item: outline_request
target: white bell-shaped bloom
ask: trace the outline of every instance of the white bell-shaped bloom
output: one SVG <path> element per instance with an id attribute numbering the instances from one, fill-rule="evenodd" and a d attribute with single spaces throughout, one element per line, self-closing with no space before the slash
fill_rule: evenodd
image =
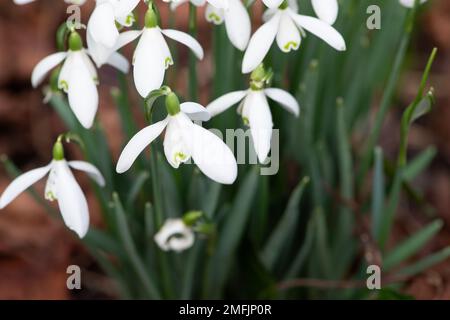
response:
<path id="1" fill-rule="evenodd" d="M 415 0 L 399 0 L 400 4 L 408 8 L 413 8 L 414 4 L 415 4 Z M 419 4 L 422 4 L 426 2 L 428 0 L 419 0 Z"/>
<path id="2" fill-rule="evenodd" d="M 202 48 L 196 39 L 186 33 L 171 29 L 161 29 L 157 24 L 157 16 L 150 7 L 146 15 L 146 26 L 140 35 L 140 39 L 135 51 L 133 59 L 133 72 L 135 85 L 139 94 L 143 97 L 147 97 L 150 92 L 160 88 L 163 83 L 166 69 L 173 65 L 173 60 L 168 46 L 164 37 L 165 36 L 183 44 L 190 48 L 199 60 L 203 59 L 204 53 Z"/>
<path id="3" fill-rule="evenodd" d="M 95 67 L 88 55 L 88 51 L 83 48 L 80 36 L 76 33 L 72 33 L 69 38 L 69 50 L 66 52 L 59 52 L 46 57 L 37 64 L 33 71 L 31 80 L 33 87 L 37 87 L 45 78 L 48 73 L 55 67 L 64 62 L 59 75 L 58 83 L 58 87 L 67 93 L 69 104 L 76 117 L 85 128 L 92 127 L 98 107 L 99 100 L 97 88 L 98 80 L 97 72 Z M 121 71 L 126 71 L 128 63 L 125 58 L 118 53 L 112 55 L 107 62 Z"/>
<path id="4" fill-rule="evenodd" d="M 208 4 L 205 11 L 206 20 L 217 25 L 224 23 L 229 40 L 238 50 L 244 51 L 247 47 L 251 33 L 251 21 L 247 10 L 241 0 L 229 0 L 228 8 L 225 9 L 216 7 L 211 4 Z"/>
<path id="5" fill-rule="evenodd" d="M 335 49 L 339 51 L 346 51 L 346 45 L 345 41 L 340 33 L 327 23 L 319 19 L 313 17 L 297 14 L 295 9 L 286 5 L 276 9 L 268 9 L 263 16 L 266 21 L 253 35 L 250 41 L 244 56 L 242 68 L 242 73 L 248 73 L 254 70 L 264 59 L 271 47 L 273 42 L 276 40 L 278 47 L 284 52 L 289 52 L 292 50 L 296 50 L 300 47 L 302 34 L 306 30 L 320 38 Z"/>
<path id="6" fill-rule="evenodd" d="M 78 5 L 82 5 L 87 1 L 85 0 L 64 0 L 65 3 Z M 34 0 L 14 0 L 14 3 L 20 5 L 26 4 L 36 1 Z"/>
<path id="7" fill-rule="evenodd" d="M 237 176 L 237 165 L 236 160 L 233 154 L 226 144 L 216 135 L 197 124 L 192 122 L 194 120 L 205 121 L 209 120 L 210 116 L 207 110 L 202 106 L 196 103 L 190 102 L 179 104 L 179 111 L 168 115 L 164 120 L 155 123 L 143 129 L 132 138 L 125 147 L 121 154 L 116 167 L 117 173 L 123 173 L 129 170 L 141 152 L 166 129 L 164 141 L 164 152 L 167 160 L 173 168 L 178 168 L 181 163 L 185 163 L 191 158 L 198 167 L 206 176 L 215 181 L 224 184 L 232 184 L 235 180 Z"/>
<path id="8" fill-rule="evenodd" d="M 159 231 L 154 237 L 155 241 L 160 248 L 165 251 L 170 251 L 181 252 L 193 246 L 195 240 L 195 236 L 193 230 L 188 226 L 184 223 L 182 219 L 167 219 L 164 224 Z"/>
<path id="9" fill-rule="evenodd" d="M 264 163 L 267 158 L 271 148 L 272 129 L 273 127 L 272 116 L 267 97 L 277 102 L 288 111 L 298 117 L 300 110 L 299 104 L 291 94 L 283 90 L 276 88 L 266 88 L 268 89 L 256 90 L 252 89 L 241 91 L 232 92 L 224 95 L 215 100 L 208 105 L 207 109 L 213 117 L 223 112 L 232 106 L 239 103 L 238 112 L 242 117 L 245 124 L 249 126 L 255 150 L 260 163 Z"/>
<path id="10" fill-rule="evenodd" d="M 15 179 L 6 189 L 0 197 L 0 209 L 2 209 L 15 199 L 16 197 L 48 174 L 47 184 L 45 190 L 45 198 L 50 201 L 57 200 L 62 217 L 67 227 L 75 232 L 81 239 L 85 236 L 89 227 L 89 212 L 86 199 L 80 187 L 76 181 L 70 169 L 80 170 L 85 172 L 101 186 L 104 186 L 105 182 L 103 177 L 97 168 L 89 163 L 81 161 L 71 161 L 67 162 L 64 158 L 60 160 L 53 160 L 49 165 L 26 172 Z"/>
<path id="11" fill-rule="evenodd" d="M 89 50 L 93 59 L 99 68 L 106 63 L 109 57 L 116 51 L 127 43 L 135 39 L 139 35 L 134 32 L 126 32 L 120 35 L 116 23 L 126 27 L 132 26 L 134 20 L 133 11 L 141 0 L 97 0 L 95 8 L 90 17 L 87 27 L 87 42 Z"/>
<path id="12" fill-rule="evenodd" d="M 251 33 L 251 21 L 247 10 L 241 0 L 225 0 L 223 1 L 208 1 L 205 13 L 206 20 L 216 25 L 225 24 L 226 31 L 231 43 L 239 50 L 244 51 L 248 44 Z M 207 2 L 204 0 L 181 0 L 177 1 L 171 1 L 171 9 L 174 10 L 181 4 L 190 2 L 196 6 L 204 6 Z"/>

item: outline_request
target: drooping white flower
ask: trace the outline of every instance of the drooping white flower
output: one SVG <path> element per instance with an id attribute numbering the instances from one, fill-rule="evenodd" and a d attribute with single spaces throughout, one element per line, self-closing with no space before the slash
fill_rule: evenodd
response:
<path id="1" fill-rule="evenodd" d="M 244 51 L 248 44 L 251 33 L 251 21 L 247 10 L 241 0 L 227 0 L 217 3 L 219 1 L 208 1 L 205 12 L 205 16 L 207 21 L 217 25 L 225 24 L 226 31 L 231 43 L 239 50 Z M 189 2 L 189 0 L 182 0 L 178 1 L 172 1 L 171 6 L 172 10 L 175 10 L 181 4 Z M 206 0 L 190 0 L 191 3 L 196 6 L 202 6 L 206 4 Z"/>
<path id="2" fill-rule="evenodd" d="M 87 42 L 89 50 L 93 59 L 99 68 L 106 63 L 112 54 L 127 43 L 139 36 L 138 32 L 131 31 L 120 34 L 119 33 L 116 23 L 126 27 L 132 26 L 134 20 L 133 11 L 141 0 L 97 0 L 95 8 L 90 17 L 87 27 Z"/>
<path id="3" fill-rule="evenodd" d="M 150 6 L 145 17 L 145 26 L 140 35 L 140 39 L 135 51 L 133 59 L 133 72 L 135 85 L 139 94 L 143 97 L 147 97 L 150 92 L 160 88 L 163 83 L 166 69 L 170 67 L 173 63 L 173 59 L 168 46 L 163 36 L 166 36 L 185 45 L 191 49 L 199 60 L 203 59 L 204 53 L 200 44 L 192 37 L 186 33 L 171 29 L 162 29 L 158 26 L 156 14 Z"/>
<path id="4" fill-rule="evenodd" d="M 85 236 L 89 227 L 89 213 L 87 201 L 80 187 L 73 176 L 71 169 L 83 171 L 87 174 L 101 186 L 105 184 L 104 178 L 97 168 L 91 164 L 83 161 L 66 161 L 62 153 L 59 154 L 54 152 L 54 159 L 46 166 L 29 171 L 16 178 L 6 189 L 0 197 L 0 209 L 4 208 L 16 198 L 16 197 L 48 174 L 48 177 L 45 190 L 45 198 L 50 201 L 57 200 L 62 217 L 67 227 L 75 232 L 81 239 Z"/>
<path id="5" fill-rule="evenodd" d="M 399 0 L 400 4 L 408 8 L 413 8 L 415 3 L 415 0 Z M 422 4 L 426 2 L 428 0 L 419 0 L 419 4 Z"/>
<path id="6" fill-rule="evenodd" d="M 42 82 L 49 71 L 57 66 L 64 61 L 63 65 L 60 72 L 58 82 L 58 87 L 67 93 L 69 104 L 76 117 L 85 128 L 90 128 L 93 124 L 98 107 L 99 98 L 97 89 L 98 79 L 96 68 L 88 56 L 88 51 L 83 48 L 81 38 L 78 33 L 72 32 L 69 37 L 69 50 L 66 52 L 59 52 L 46 57 L 37 64 L 33 71 L 31 80 L 33 87 L 36 87 Z M 107 63 L 115 67 L 123 72 L 127 72 L 129 67 L 126 59 L 118 53 L 113 53 Z"/>
<path id="7" fill-rule="evenodd" d="M 217 136 L 199 125 L 193 123 L 193 120 L 206 121 L 210 119 L 210 115 L 204 107 L 196 103 L 190 102 L 179 104 L 177 97 L 172 93 L 166 97 L 166 104 L 169 115 L 163 120 L 155 123 L 139 131 L 127 144 L 121 154 L 116 167 L 117 173 L 123 173 L 130 169 L 132 165 L 142 151 L 166 129 L 164 141 L 164 152 L 167 160 L 173 168 L 178 168 L 180 164 L 186 162 L 192 158 L 194 162 L 198 167 L 206 176 L 215 181 L 224 184 L 232 184 L 235 180 L 237 176 L 237 165 L 236 160 L 233 154 L 226 144 Z"/>
<path id="8" fill-rule="evenodd" d="M 271 148 L 271 144 L 273 123 L 272 116 L 267 97 L 279 103 L 286 110 L 298 117 L 300 112 L 300 108 L 298 103 L 294 97 L 286 91 L 276 88 L 264 88 L 263 84 L 255 75 L 259 70 L 258 68 L 252 75 L 252 81 L 251 88 L 247 90 L 232 92 L 224 95 L 213 101 L 207 106 L 207 110 L 210 112 L 211 116 L 215 116 L 223 112 L 235 104 L 240 103 L 237 111 L 242 117 L 245 124 L 249 126 L 255 150 L 260 163 L 264 163 L 267 158 Z"/>
<path id="9" fill-rule="evenodd" d="M 160 248 L 165 251 L 170 251 L 181 252 L 193 246 L 195 240 L 195 236 L 193 231 L 190 227 L 186 225 L 182 219 L 167 219 L 162 227 L 159 231 L 154 237 L 155 241 Z"/>
<path id="10" fill-rule="evenodd" d="M 248 73 L 254 70 L 263 60 L 272 46 L 272 43 L 276 40 L 278 47 L 284 52 L 289 52 L 292 50 L 296 50 L 300 47 L 302 34 L 306 30 L 320 38 L 335 49 L 339 51 L 346 51 L 346 45 L 345 41 L 340 33 L 327 23 L 319 19 L 313 17 L 297 14 L 295 8 L 287 6 L 285 1 L 278 9 L 268 9 L 263 16 L 266 21 L 253 35 L 244 56 L 242 67 L 242 73 Z"/>
<path id="11" fill-rule="evenodd" d="M 65 3 L 78 5 L 82 5 L 87 1 L 85 0 L 64 0 Z M 15 4 L 21 5 L 30 3 L 36 1 L 34 0 L 13 0 Z"/>

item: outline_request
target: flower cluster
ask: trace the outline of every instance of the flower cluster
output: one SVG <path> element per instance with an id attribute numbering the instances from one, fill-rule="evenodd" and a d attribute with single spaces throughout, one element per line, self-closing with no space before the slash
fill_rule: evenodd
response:
<path id="1" fill-rule="evenodd" d="M 53 69 L 52 78 L 56 79 L 56 87 L 66 94 L 71 110 L 82 126 L 89 130 L 94 124 L 99 102 L 97 69 L 108 63 L 123 73 L 129 73 L 130 63 L 117 50 L 137 40 L 132 62 L 133 77 L 136 90 L 142 98 L 147 99 L 159 90 L 160 96 L 164 96 L 167 115 L 163 120 L 150 124 L 135 134 L 122 151 L 116 166 L 117 173 L 127 172 L 144 149 L 164 132 L 164 153 L 169 164 L 174 168 L 192 159 L 202 173 L 218 183 L 231 184 L 236 180 L 238 172 L 235 156 L 223 141 L 196 122 L 206 121 L 238 103 L 238 112 L 246 125 L 250 128 L 255 150 L 260 162 L 264 163 L 270 152 L 273 124 L 268 98 L 274 101 L 295 116 L 299 116 L 300 108 L 297 100 L 289 92 L 271 86 L 272 72 L 264 67 L 264 60 L 274 42 L 283 53 L 299 50 L 303 38 L 309 33 L 319 38 L 337 51 L 346 51 L 346 43 L 339 31 L 333 26 L 337 19 L 339 9 L 337 0 L 310 0 L 317 17 L 300 14 L 297 0 L 263 0 L 266 10 L 263 15 L 263 23 L 252 36 L 252 27 L 248 9 L 241 0 L 166 0 L 173 11 L 185 2 L 196 7 L 206 6 L 204 19 L 216 25 L 224 24 L 229 39 L 233 46 L 243 52 L 242 74 L 250 74 L 249 89 L 231 92 L 211 102 L 206 108 L 195 102 L 180 102 L 176 94 L 167 87 L 162 91 L 166 70 L 175 63 L 166 40 L 170 39 L 187 46 L 200 61 L 204 58 L 204 52 L 200 44 L 193 36 L 177 30 L 164 29 L 154 1 L 146 0 L 98 0 L 86 26 L 86 47 L 78 30 L 72 29 L 67 30 L 67 49 L 50 55 L 38 63 L 32 73 L 31 80 L 33 87 L 39 86 Z M 12 182 L 0 198 L 0 208 L 4 207 L 27 188 L 48 174 L 45 198 L 51 201 L 57 200 L 65 224 L 82 238 L 88 230 L 89 218 L 87 202 L 72 174 L 70 168 L 84 171 L 102 186 L 106 183 L 98 169 L 86 162 L 65 160 L 61 136 L 55 144 L 52 161 L 49 165 L 25 173 Z M 162 249 L 181 251 L 194 242 L 193 228 L 181 220 L 171 220 L 154 238 Z M 147 6 L 145 17 L 140 27 L 126 31 L 135 24 L 134 10 L 141 4 Z M 411 0 L 399 0 L 402 5 L 412 7 L 415 2 Z M 67 3 L 82 5 L 86 0 L 63 0 Z M 35 0 L 13 0 L 18 4 L 30 3 Z M 182 235 L 182 240 L 171 236 L 177 233 Z"/>

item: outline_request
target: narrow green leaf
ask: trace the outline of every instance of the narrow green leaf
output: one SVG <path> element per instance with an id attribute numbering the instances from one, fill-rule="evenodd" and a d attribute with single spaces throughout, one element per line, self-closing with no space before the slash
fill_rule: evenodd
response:
<path id="1" fill-rule="evenodd" d="M 262 251 L 261 258 L 266 267 L 270 270 L 274 269 L 275 264 L 279 258 L 285 251 L 286 245 L 290 243 L 297 229 L 298 222 L 300 217 L 299 206 L 302 196 L 306 187 L 310 180 L 309 177 L 304 177 L 300 182 L 290 197 L 287 207 L 282 217 L 271 234 Z"/>
<path id="2" fill-rule="evenodd" d="M 384 159 L 383 150 L 378 146 L 375 150 L 375 165 L 373 181 L 373 191 L 371 208 L 372 220 L 372 235 L 374 239 L 380 239 L 381 233 L 381 226 L 382 222 L 385 203 L 385 187 L 384 164 Z"/>
<path id="3" fill-rule="evenodd" d="M 431 162 L 435 157 L 437 153 L 436 147 L 432 146 L 424 151 L 414 159 L 408 163 L 404 169 L 403 176 L 404 176 L 404 180 L 410 182 L 415 178 L 428 167 Z"/>
<path id="4" fill-rule="evenodd" d="M 435 220 L 421 230 L 416 233 L 400 244 L 386 255 L 383 261 L 383 270 L 388 271 L 400 263 L 419 251 L 423 246 L 435 236 L 443 226 L 443 222 L 440 220 Z"/>
<path id="5" fill-rule="evenodd" d="M 413 276 L 420 273 L 433 266 L 446 260 L 450 257 L 450 246 L 442 250 L 426 257 L 418 262 L 403 269 L 398 272 L 398 274 L 406 276 Z"/>

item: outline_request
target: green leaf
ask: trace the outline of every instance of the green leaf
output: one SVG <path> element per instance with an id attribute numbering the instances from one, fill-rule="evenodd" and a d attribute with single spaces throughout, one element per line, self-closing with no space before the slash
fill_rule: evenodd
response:
<path id="1" fill-rule="evenodd" d="M 435 147 L 431 146 L 424 151 L 414 159 L 408 163 L 404 170 L 403 174 L 404 180 L 410 182 L 428 167 L 431 162 L 435 157 L 437 153 L 437 149 Z"/>
<path id="2" fill-rule="evenodd" d="M 399 275 L 409 276 L 413 276 L 420 273 L 429 268 L 446 260 L 450 257 L 450 246 L 436 253 L 430 255 L 426 257 L 418 262 L 403 269 L 398 272 Z"/>
<path id="3" fill-rule="evenodd" d="M 373 181 L 373 187 L 372 206 L 371 210 L 372 218 L 372 235 L 374 239 L 380 239 L 381 226 L 384 209 L 385 201 L 385 188 L 384 165 L 384 160 L 383 151 L 379 146 L 375 150 L 375 165 Z"/>
<path id="4" fill-rule="evenodd" d="M 226 216 L 224 223 L 219 232 L 219 237 L 217 246 L 209 264 L 206 277 L 205 290 L 205 297 L 212 299 L 221 297 L 237 247 L 243 235 L 250 214 L 253 201 L 257 189 L 259 169 L 256 165 L 248 174 L 238 190 L 237 195 L 234 201 L 231 209 Z"/>
<path id="5" fill-rule="evenodd" d="M 388 271 L 419 251 L 422 247 L 436 235 L 443 226 L 443 222 L 440 220 L 435 220 L 427 226 L 410 237 L 388 253 L 386 255 L 383 261 L 383 270 Z"/>
<path id="6" fill-rule="evenodd" d="M 261 258 L 266 267 L 270 270 L 273 270 L 277 261 L 284 252 L 288 244 L 290 244 L 295 234 L 300 216 L 299 205 L 305 189 L 310 180 L 309 177 L 305 177 L 300 182 L 290 197 L 287 207 L 282 217 L 274 229 L 264 247 Z"/>
<path id="7" fill-rule="evenodd" d="M 115 192 L 113 195 L 113 206 L 116 217 L 119 238 L 122 243 L 130 262 L 134 269 L 142 284 L 146 291 L 148 298 L 152 298 L 159 299 L 160 295 L 157 289 L 152 282 L 147 269 L 144 264 L 136 248 L 128 223 L 123 207 L 117 194 Z"/>

